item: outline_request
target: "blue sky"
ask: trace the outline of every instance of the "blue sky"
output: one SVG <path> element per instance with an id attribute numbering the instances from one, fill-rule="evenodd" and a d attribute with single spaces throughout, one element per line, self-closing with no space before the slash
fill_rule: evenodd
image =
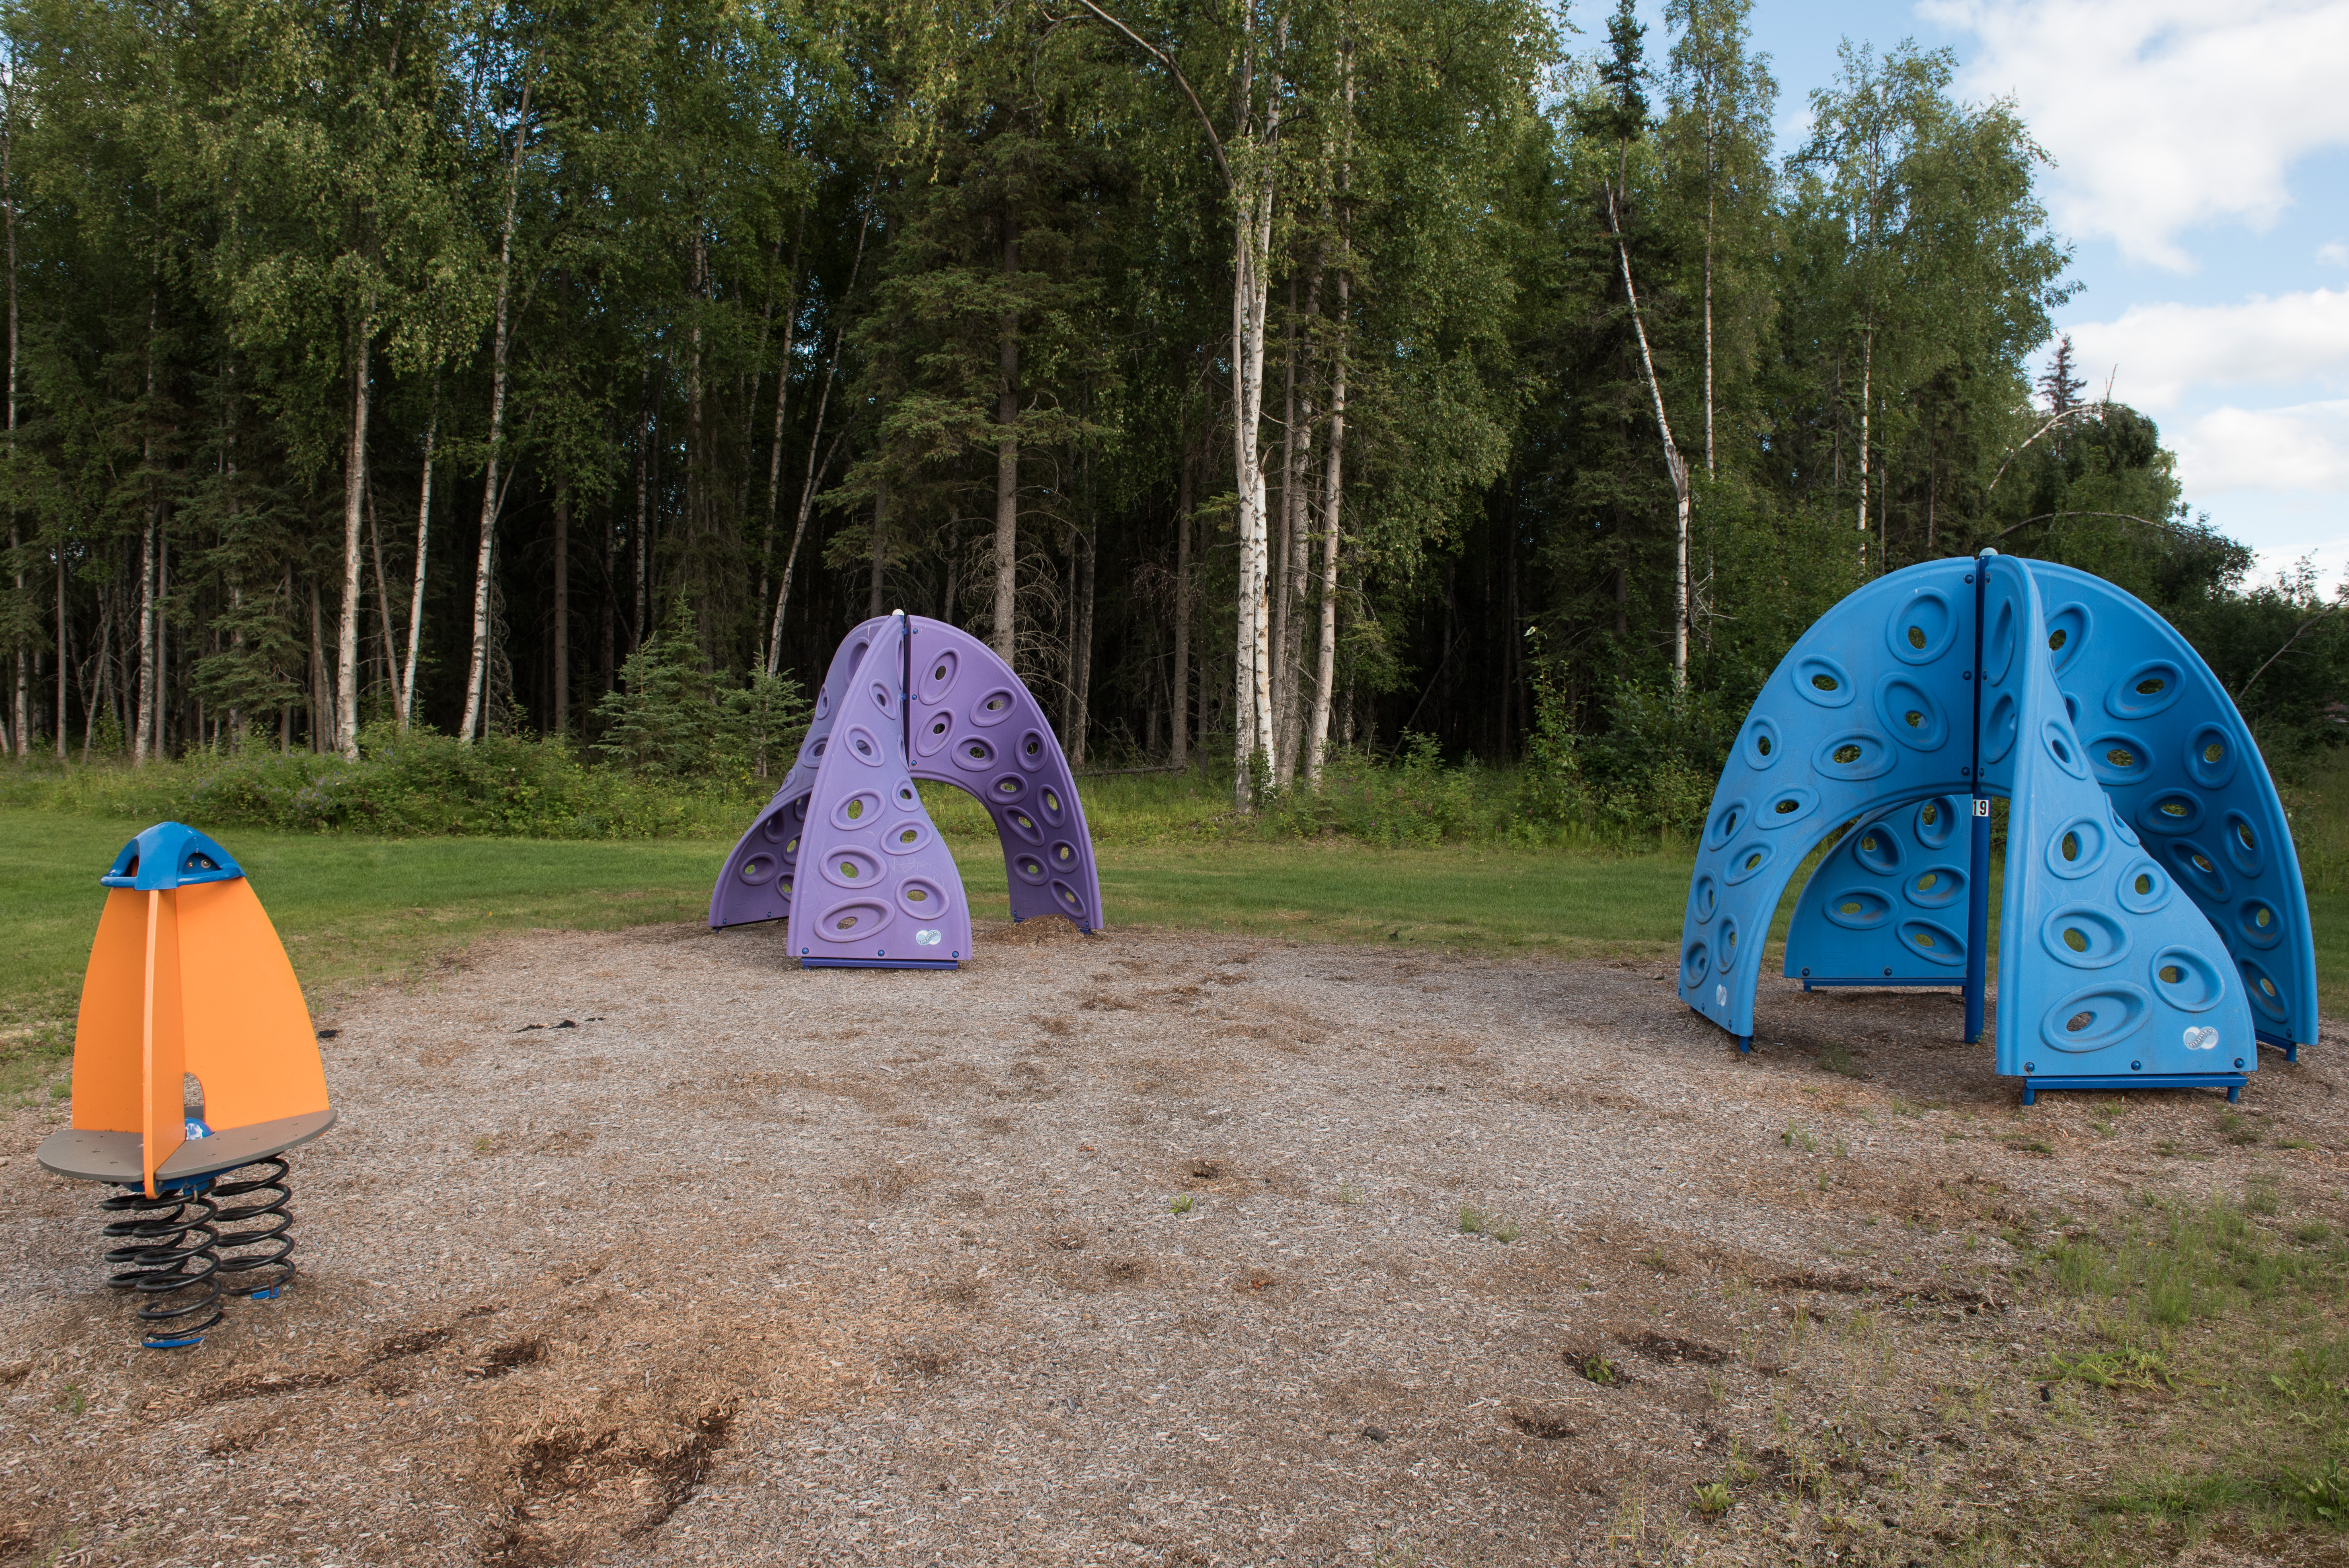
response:
<path id="1" fill-rule="evenodd" d="M 2055 315 L 2090 385 L 2155 416 L 2178 461 L 2189 503 L 2257 551 L 2263 578 L 2313 555 L 2326 588 L 2349 579 L 2349 0 L 1756 0 L 1754 32 L 1781 86 L 1781 141 L 1790 146 L 1805 134 L 1808 92 L 1831 81 L 1845 36 L 1886 49 L 1908 38 L 1956 52 L 1960 95 L 1975 103 L 2010 96 L 2054 162 L 2041 184 L 2056 231 L 2074 242 L 2075 296 Z M 1590 0 L 1570 11 L 1587 49 L 1598 41 L 1604 7 Z M 1652 55 L 1668 46 L 1660 2 L 1642 0 Z"/>

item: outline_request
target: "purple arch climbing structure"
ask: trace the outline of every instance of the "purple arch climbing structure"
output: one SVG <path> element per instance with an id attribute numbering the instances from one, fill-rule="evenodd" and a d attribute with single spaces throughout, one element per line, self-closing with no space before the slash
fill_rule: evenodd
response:
<path id="1" fill-rule="evenodd" d="M 882 616 L 858 625 L 841 642 L 815 700 L 812 721 L 796 758 L 773 796 L 730 853 L 713 888 L 708 923 L 713 928 L 787 919 L 808 804 L 841 702 L 871 645 L 893 622 Z"/>
<path id="2" fill-rule="evenodd" d="M 792 771 L 730 856 L 711 895 L 711 927 L 792 917 L 792 944 L 804 963 L 881 966 L 951 965 L 970 954 L 968 906 L 951 861 L 908 781 L 947 782 L 978 799 L 995 824 L 1005 856 L 1013 918 L 1060 913 L 1089 934 L 1102 927 L 1098 872 L 1080 799 L 1065 755 L 1033 696 L 993 650 L 968 633 L 927 617 L 899 615 L 862 624 L 842 643 L 817 697 L 816 716 Z M 850 806 L 880 788 L 883 860 L 874 860 L 872 819 Z M 869 889 L 886 884 L 890 897 L 874 897 Z M 878 743 L 877 762 L 859 746 Z M 924 918 L 935 895 L 939 917 Z"/>

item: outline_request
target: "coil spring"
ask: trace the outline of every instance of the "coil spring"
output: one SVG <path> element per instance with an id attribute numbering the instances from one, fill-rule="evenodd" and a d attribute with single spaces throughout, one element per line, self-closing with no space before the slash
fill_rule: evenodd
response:
<path id="1" fill-rule="evenodd" d="M 258 1300 L 274 1299 L 296 1270 L 289 1256 L 295 1244 L 290 1233 L 288 1161 L 282 1156 L 271 1156 L 254 1164 L 221 1173 L 221 1177 L 243 1177 L 239 1180 L 216 1179 L 209 1193 L 217 1205 L 259 1193 L 256 1201 L 237 1206 L 219 1208 L 216 1218 L 221 1274 L 238 1277 L 264 1270 L 272 1271 L 264 1283 L 235 1277 L 228 1283 L 231 1292 Z"/>
<path id="2" fill-rule="evenodd" d="M 102 1235 L 129 1243 L 106 1252 L 104 1261 L 120 1270 L 108 1277 L 110 1288 L 133 1292 L 142 1303 L 138 1311 L 145 1348 L 180 1348 L 200 1343 L 203 1332 L 221 1321 L 216 1204 L 202 1191 L 192 1187 L 163 1190 L 153 1199 L 136 1190 L 102 1201 L 102 1209 L 131 1216 L 106 1224 Z"/>

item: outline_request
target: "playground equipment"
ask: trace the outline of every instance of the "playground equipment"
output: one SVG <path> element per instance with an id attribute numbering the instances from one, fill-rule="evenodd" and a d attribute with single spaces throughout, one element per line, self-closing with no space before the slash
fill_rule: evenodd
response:
<path id="1" fill-rule="evenodd" d="M 711 928 L 788 918 L 791 943 L 803 966 L 955 968 L 972 953 L 969 913 L 957 866 L 922 804 L 916 780 L 947 783 L 977 798 L 996 825 L 1005 855 L 1013 919 L 1057 913 L 1090 934 L 1102 924 L 1098 872 L 1072 774 L 1042 710 L 1014 672 L 981 641 L 945 623 L 900 612 L 859 624 L 838 647 L 815 701 L 814 717 L 791 772 L 726 861 L 710 897 Z"/>
<path id="2" fill-rule="evenodd" d="M 99 880 L 109 892 L 86 974 L 75 1039 L 71 1123 L 45 1140 L 36 1158 L 51 1172 L 125 1188 L 101 1207 L 125 1217 L 106 1225 L 112 1287 L 134 1293 L 148 1348 L 193 1346 L 220 1319 L 224 1275 L 236 1295 L 274 1299 L 294 1273 L 285 1151 L 316 1138 L 334 1123 L 315 1030 L 296 979 L 273 925 L 235 861 L 214 841 L 180 823 L 160 823 L 137 836 Z"/>
<path id="3" fill-rule="evenodd" d="M 2265 1043 L 2288 1056 L 2317 1038 L 2317 996 L 2309 912 L 2283 811 L 2262 760 L 2234 706 L 2199 656 L 2153 610 L 2085 572 L 1987 552 L 1897 572 L 1851 594 L 1811 628 L 1775 670 L 1747 717 L 1713 799 L 1684 915 L 1679 994 L 1749 1049 L 1764 944 L 1783 892 L 1813 847 L 1850 824 L 1799 894 L 1786 942 L 1785 974 L 1806 985 L 1954 985 L 1966 993 L 1966 1041 L 1980 1039 L 1987 978 L 1992 799 L 2010 800 L 2001 909 L 1995 1070 L 2023 1078 L 2024 1104 L 2044 1089 L 2217 1087 L 2237 1099 Z"/>

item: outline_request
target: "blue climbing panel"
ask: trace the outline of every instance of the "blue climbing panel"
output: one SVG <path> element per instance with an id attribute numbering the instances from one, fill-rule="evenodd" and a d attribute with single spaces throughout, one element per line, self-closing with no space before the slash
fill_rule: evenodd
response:
<path id="1" fill-rule="evenodd" d="M 1764 936 L 1793 872 L 1821 841 L 1835 841 L 1802 890 L 1789 926 L 1785 973 L 1809 985 L 1969 985 L 1980 995 L 1987 924 L 1986 800 L 2011 800 L 2001 911 L 1996 1067 L 2035 1089 L 2130 1082 L 2238 1088 L 2257 1065 L 2255 1036 L 2289 1049 L 2315 1039 L 2313 959 L 2306 907 L 2279 800 L 2240 717 L 2198 655 L 2145 604 L 2076 570 L 1986 555 L 1910 567 L 1857 592 L 1820 620 L 1780 663 L 1750 713 L 1714 795 L 1683 921 L 1681 995 L 1742 1041 L 1750 1041 Z"/>
<path id="2" fill-rule="evenodd" d="M 2207 665 L 2177 632 L 2134 597 L 2093 575 L 2064 566 L 2034 562 L 2029 566 L 2047 609 L 2044 641 L 2069 715 L 2085 741 L 2088 767 L 2124 820 L 2215 929 L 2230 951 L 2260 1038 L 2289 1052 L 2317 1038 L 2317 994 L 2312 934 L 2301 873 L 2278 793 L 2242 719 Z"/>

